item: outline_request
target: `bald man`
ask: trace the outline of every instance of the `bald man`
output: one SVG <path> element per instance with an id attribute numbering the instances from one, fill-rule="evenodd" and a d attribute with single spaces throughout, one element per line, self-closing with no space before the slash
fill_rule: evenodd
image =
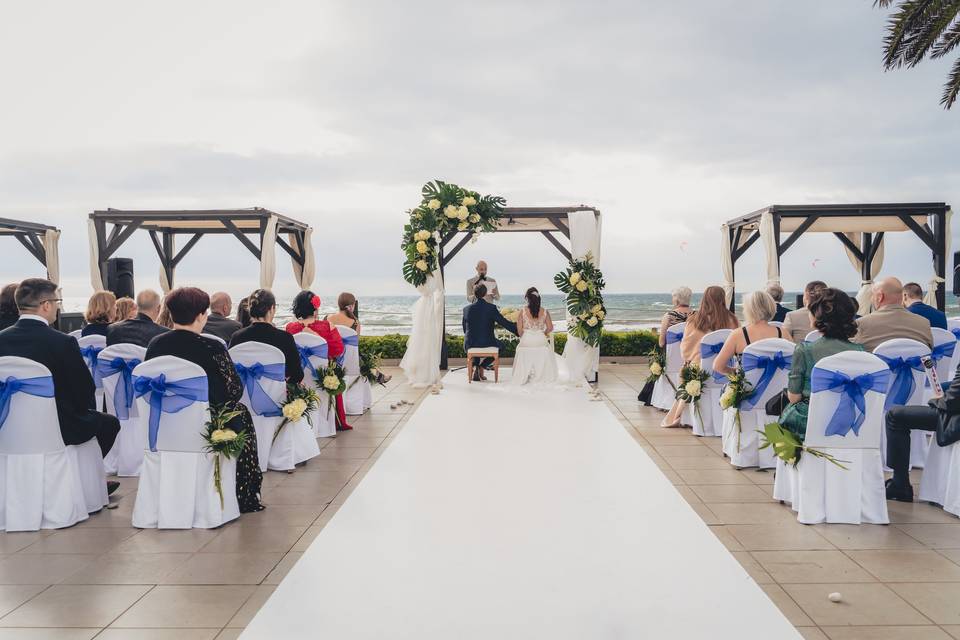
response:
<path id="1" fill-rule="evenodd" d="M 933 341 L 930 323 L 926 318 L 912 313 L 903 307 L 903 285 L 897 278 L 889 277 L 874 284 L 872 292 L 872 303 L 875 311 L 857 320 L 858 332 L 853 341 L 864 345 L 867 351 L 871 351 L 884 341 L 896 338 L 909 338 L 923 343 L 929 347 L 933 346 Z"/>
<path id="2" fill-rule="evenodd" d="M 146 347 L 152 338 L 169 330 L 155 323 L 160 311 L 161 297 L 156 291 L 148 289 L 138 293 L 136 300 L 138 312 L 135 318 L 114 323 L 108 326 L 106 342 L 108 346 L 116 344 L 125 343 Z"/>
<path id="3" fill-rule="evenodd" d="M 210 312 L 202 332 L 214 335 L 229 343 L 234 334 L 243 327 L 240 323 L 229 317 L 232 309 L 232 300 L 226 292 L 215 292 L 210 297 Z"/>
<path id="4" fill-rule="evenodd" d="M 495 280 L 487 275 L 487 263 L 482 260 L 477 263 L 476 268 L 477 276 L 468 279 L 466 286 L 466 293 L 468 301 L 472 303 L 476 301 L 476 297 L 474 291 L 477 284 L 484 284 L 487 291 L 484 300 L 491 303 L 500 299 L 500 294 Z"/>

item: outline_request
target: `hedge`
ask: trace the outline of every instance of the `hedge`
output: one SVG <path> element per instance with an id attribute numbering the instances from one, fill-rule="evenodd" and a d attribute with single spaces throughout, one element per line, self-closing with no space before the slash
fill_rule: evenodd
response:
<path id="1" fill-rule="evenodd" d="M 657 337 L 654 332 L 646 330 L 625 332 L 603 332 L 601 339 L 601 356 L 644 356 L 657 344 Z M 405 351 L 408 336 L 399 334 L 390 334 L 379 336 L 360 336 L 361 348 L 377 352 L 385 359 L 401 359 Z M 449 358 L 464 358 L 463 337 L 448 335 L 446 339 Z M 505 357 L 513 357 L 518 339 L 515 335 L 500 338 L 505 348 L 501 355 Z M 554 335 L 555 351 L 562 354 L 567 338 L 566 334 L 560 333 Z"/>

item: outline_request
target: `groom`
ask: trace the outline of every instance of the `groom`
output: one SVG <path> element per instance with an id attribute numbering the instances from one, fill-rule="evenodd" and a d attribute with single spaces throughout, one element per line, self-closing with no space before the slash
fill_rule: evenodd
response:
<path id="1" fill-rule="evenodd" d="M 473 290 L 475 301 L 463 308 L 464 348 L 467 352 L 470 348 L 495 347 L 502 349 L 501 345 L 494 335 L 495 323 L 517 335 L 517 325 L 503 317 L 496 306 L 486 301 L 487 288 L 482 282 L 475 285 Z M 473 381 L 486 380 L 483 369 L 492 363 L 492 359 L 486 358 L 478 363 L 474 362 L 480 358 L 468 358 L 468 366 L 472 372 Z"/>

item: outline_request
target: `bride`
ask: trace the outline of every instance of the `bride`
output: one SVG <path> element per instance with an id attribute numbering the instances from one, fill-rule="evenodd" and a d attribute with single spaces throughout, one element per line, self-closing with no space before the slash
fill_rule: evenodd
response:
<path id="1" fill-rule="evenodd" d="M 558 379 L 558 368 L 552 342 L 549 337 L 553 330 L 553 324 L 549 312 L 541 307 L 540 293 L 532 286 L 525 294 L 527 305 L 520 313 L 517 320 L 517 332 L 520 337 L 513 364 L 512 383 L 518 385 L 529 383 L 555 383 Z"/>

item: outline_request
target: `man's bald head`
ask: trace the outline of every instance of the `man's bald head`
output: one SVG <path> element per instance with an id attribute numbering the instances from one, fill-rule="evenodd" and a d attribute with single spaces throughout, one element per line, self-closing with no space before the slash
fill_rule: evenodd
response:
<path id="1" fill-rule="evenodd" d="M 159 313 L 161 301 L 161 296 L 155 291 L 150 289 L 146 289 L 139 292 L 136 298 L 137 310 L 147 316 L 155 320 Z"/>
<path id="2" fill-rule="evenodd" d="M 892 305 L 901 305 L 903 300 L 903 286 L 901 281 L 894 277 L 886 277 L 874 284 L 873 289 L 873 304 L 876 309 Z"/>
<path id="3" fill-rule="evenodd" d="M 232 308 L 232 301 L 229 295 L 224 292 L 214 292 L 210 298 L 210 310 L 224 316 L 228 316 Z"/>
<path id="4" fill-rule="evenodd" d="M 482 260 L 479 260 L 476 266 L 476 271 L 478 275 L 486 275 L 488 267 L 486 262 Z"/>

